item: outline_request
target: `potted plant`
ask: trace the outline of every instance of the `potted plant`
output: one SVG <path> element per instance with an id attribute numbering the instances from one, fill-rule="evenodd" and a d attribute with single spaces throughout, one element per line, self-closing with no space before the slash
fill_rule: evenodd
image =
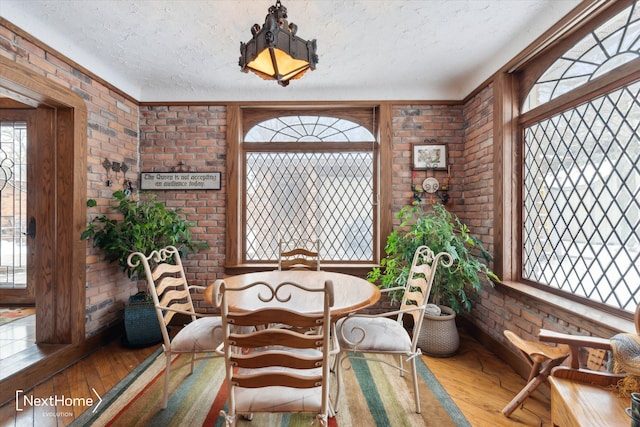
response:
<path id="1" fill-rule="evenodd" d="M 138 201 L 121 190 L 112 193 L 116 203 L 112 208 L 120 214 L 116 216 L 108 215 L 97 216 L 90 221 L 80 239 L 92 239 L 94 246 L 103 250 L 110 261 L 117 261 L 129 278 L 135 275 L 143 278 L 144 272 L 141 266 L 136 269 L 130 268 L 127 263 L 127 259 L 130 253 L 138 251 L 147 255 L 153 251 L 169 245 L 176 246 L 180 251 L 182 256 L 186 256 L 187 251 L 195 252 L 208 247 L 206 242 L 195 240 L 190 230 L 192 224 L 182 217 L 179 210 L 167 209 L 163 203 L 157 201 L 157 196 L 152 193 L 143 193 Z M 87 207 L 96 207 L 96 202 L 93 198 L 87 201 Z"/>
<path id="2" fill-rule="evenodd" d="M 111 262 L 117 261 L 129 278 L 144 277 L 145 273 L 141 264 L 133 270 L 126 262 L 130 253 L 138 251 L 147 255 L 153 251 L 169 245 L 177 246 L 184 258 L 188 249 L 193 252 L 209 247 L 206 243 L 194 239 L 190 229 L 192 225 L 182 217 L 179 211 L 166 208 L 163 203 L 158 202 L 155 194 L 143 194 L 138 201 L 121 190 L 112 193 L 116 203 L 112 207 L 119 215 L 103 215 L 95 217 L 90 221 L 81 236 L 82 239 L 92 239 L 94 246 L 100 248 Z M 163 340 L 152 300 L 144 291 L 130 297 L 125 307 L 125 344 L 136 347 L 153 344 Z M 96 206 L 96 200 L 90 199 L 86 205 L 91 208 Z"/>
<path id="3" fill-rule="evenodd" d="M 485 281 L 492 285 L 492 280 L 500 280 L 486 265 L 493 259 L 479 238 L 470 234 L 468 226 L 462 223 L 457 216 L 448 211 L 439 203 L 426 210 L 418 205 L 409 205 L 402 208 L 395 216 L 401 219 L 400 227 L 396 229 L 388 236 L 385 251 L 386 255 L 381 261 L 381 266 L 373 269 L 368 275 L 368 280 L 384 288 L 403 286 L 406 282 L 414 253 L 419 246 L 426 245 L 435 253 L 446 252 L 452 256 L 453 264 L 450 268 L 438 267 L 429 299 L 435 306 L 430 306 L 424 320 L 420 338 L 422 349 L 425 353 L 444 356 L 454 353 L 457 349 L 459 340 L 455 326 L 455 314 L 471 311 L 472 305 L 468 292 L 480 290 Z M 437 347 L 440 342 L 442 348 L 424 348 L 432 344 Z M 394 301 L 399 299 L 399 294 L 392 297 Z M 428 313 L 434 309 L 433 315 Z M 443 331 L 437 337 L 438 331 Z"/>

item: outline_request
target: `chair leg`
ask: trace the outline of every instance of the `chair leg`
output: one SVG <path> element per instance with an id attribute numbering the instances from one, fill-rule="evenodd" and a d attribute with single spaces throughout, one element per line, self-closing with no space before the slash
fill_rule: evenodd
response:
<path id="1" fill-rule="evenodd" d="M 400 376 L 403 377 L 404 377 L 403 355 L 399 355 L 398 358 L 399 358 L 398 367 L 399 365 Z"/>
<path id="2" fill-rule="evenodd" d="M 551 373 L 552 369 L 561 364 L 567 357 L 569 355 L 555 359 L 549 360 L 543 368 L 536 375 L 537 369 L 542 365 L 539 363 L 534 364 L 530 377 L 530 381 L 526 385 L 504 408 L 502 412 L 507 418 L 539 387 L 539 385 L 545 382 Z"/>
<path id="3" fill-rule="evenodd" d="M 416 366 L 415 357 L 411 359 L 411 366 L 413 378 L 414 397 L 415 399 L 416 409 L 416 413 L 421 413 L 420 400 L 419 396 L 418 381 L 418 376 Z"/>
<path id="4" fill-rule="evenodd" d="M 163 404 L 162 409 L 166 409 L 168 401 L 168 396 L 169 384 L 171 364 L 171 353 L 169 352 L 165 352 L 166 365 L 165 372 L 164 388 L 163 395 Z"/>
<path id="5" fill-rule="evenodd" d="M 502 412 L 507 418 L 537 389 L 539 385 L 543 383 L 546 379 L 546 375 L 544 378 L 540 375 L 538 375 L 531 380 L 507 405 L 503 408 Z"/>
<path id="6" fill-rule="evenodd" d="M 341 352 L 336 355 L 334 363 L 334 368 L 336 376 L 336 394 L 334 406 L 334 411 L 337 412 L 338 404 L 340 395 L 341 387 L 341 372 L 342 368 L 341 366 L 343 359 L 347 357 L 346 353 Z"/>

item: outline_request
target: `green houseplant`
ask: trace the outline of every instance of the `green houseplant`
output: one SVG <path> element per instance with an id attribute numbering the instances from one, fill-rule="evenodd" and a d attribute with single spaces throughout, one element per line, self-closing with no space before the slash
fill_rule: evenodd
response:
<path id="1" fill-rule="evenodd" d="M 127 259 L 130 253 L 137 251 L 148 254 L 152 251 L 168 245 L 175 245 L 184 256 L 188 250 L 194 252 L 209 247 L 205 242 L 194 239 L 190 229 L 193 224 L 187 221 L 181 214 L 179 210 L 168 209 L 164 204 L 158 201 L 156 195 L 151 193 L 143 193 L 139 200 L 127 195 L 124 191 L 118 190 L 112 194 L 116 203 L 112 208 L 121 215 L 103 215 L 93 218 L 88 224 L 81 236 L 82 239 L 92 239 L 94 246 L 103 250 L 110 261 L 117 261 L 130 278 L 135 274 L 140 277 L 145 276 L 141 266 L 134 270 L 127 265 Z M 96 202 L 93 198 L 87 201 L 87 207 L 96 207 Z"/>
<path id="2" fill-rule="evenodd" d="M 480 290 L 485 279 L 491 284 L 491 280 L 499 279 L 486 265 L 492 258 L 479 238 L 471 235 L 467 226 L 460 221 L 458 217 L 447 211 L 441 204 L 436 204 L 426 211 L 419 205 L 404 206 L 396 216 L 401 219 L 400 227 L 392 232 L 388 237 L 385 249 L 386 257 L 381 260 L 381 266 L 372 270 L 368 276 L 369 281 L 376 283 L 383 288 L 405 285 L 407 280 L 414 253 L 419 246 L 426 245 L 435 253 L 446 252 L 450 254 L 454 264 L 448 268 L 440 266 L 436 271 L 430 297 L 433 306 L 429 306 L 423 320 L 418 343 L 423 353 L 439 357 L 445 357 L 455 354 L 459 347 L 459 336 L 455 322 L 456 313 L 471 311 L 472 303 L 467 292 Z M 483 260 L 482 261 L 473 253 L 475 250 Z M 400 295 L 394 295 L 392 299 L 397 300 Z"/>
<path id="3" fill-rule="evenodd" d="M 437 268 L 430 299 L 434 304 L 447 306 L 457 313 L 468 312 L 473 306 L 467 292 L 470 288 L 474 292 L 482 288 L 484 278 L 491 284 L 491 280 L 499 280 L 486 264 L 491 260 L 491 256 L 479 238 L 470 234 L 468 226 L 462 223 L 457 216 L 449 212 L 440 204 L 436 204 L 426 211 L 420 205 L 409 205 L 402 208 L 396 215 L 401 221 L 400 228 L 395 229 L 388 237 L 385 249 L 386 255 L 381 261 L 381 266 L 373 269 L 368 275 L 368 280 L 384 288 L 403 286 L 406 282 L 414 253 L 419 246 L 426 245 L 435 253 L 446 252 L 453 257 L 453 265 L 449 268 Z M 473 254 L 474 249 L 482 257 L 483 261 Z"/>

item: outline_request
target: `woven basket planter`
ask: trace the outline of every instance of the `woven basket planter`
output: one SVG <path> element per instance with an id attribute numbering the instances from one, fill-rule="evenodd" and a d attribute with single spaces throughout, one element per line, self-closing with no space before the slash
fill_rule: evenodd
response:
<path id="1" fill-rule="evenodd" d="M 418 345 L 424 354 L 439 357 L 446 357 L 454 355 L 460 346 L 459 336 L 455 321 L 456 313 L 451 308 L 444 306 L 440 306 L 442 314 L 438 316 L 434 316 L 425 314 L 422 324 Z"/>
<path id="2" fill-rule="evenodd" d="M 124 316 L 125 330 L 125 334 L 124 344 L 129 347 L 143 347 L 159 343 L 163 340 L 162 335 L 153 301 L 149 300 L 145 292 L 139 292 L 138 294 L 131 296 L 125 306 Z"/>

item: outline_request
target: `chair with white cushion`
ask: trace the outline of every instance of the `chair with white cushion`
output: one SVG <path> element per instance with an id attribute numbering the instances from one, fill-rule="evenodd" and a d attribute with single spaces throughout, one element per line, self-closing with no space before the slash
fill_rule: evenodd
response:
<path id="1" fill-rule="evenodd" d="M 256 282 L 240 288 L 228 288 L 222 280 L 218 280 L 214 287 L 214 298 L 222 314 L 224 337 L 224 349 L 228 390 L 228 411 L 220 411 L 228 426 L 235 426 L 239 414 L 251 419 L 254 413 L 312 413 L 321 426 L 326 426 L 328 417 L 332 414 L 329 398 L 330 357 L 336 354 L 337 350 L 331 351 L 337 344 L 331 331 L 331 309 L 334 299 L 332 281 L 326 281 L 323 288 L 308 288 L 301 284 L 287 282 L 271 285 L 264 282 Z M 265 307 L 252 311 L 236 310 L 229 302 L 239 291 L 259 300 Z M 296 311 L 296 301 L 306 300 L 320 294 L 318 312 L 306 313 Z M 260 328 L 270 324 L 286 325 L 282 327 Z"/>
<path id="2" fill-rule="evenodd" d="M 173 246 L 168 246 L 147 255 L 137 251 L 128 256 L 128 264 L 133 268 L 143 264 L 149 292 L 153 300 L 163 338 L 163 346 L 166 359 L 166 366 L 163 399 L 163 409 L 167 407 L 168 395 L 168 387 L 171 370 L 172 354 L 186 353 L 191 354 L 191 373 L 193 372 L 195 360 L 213 357 L 220 357 L 219 353 L 214 353 L 223 341 L 222 332 L 222 324 L 220 316 L 204 316 L 195 312 L 191 296 L 190 290 L 195 289 L 205 290 L 204 287 L 188 285 L 178 249 Z M 187 324 L 171 339 L 167 327 L 175 314 L 182 314 L 190 317 L 192 321 Z M 202 355 L 196 358 L 196 354 Z"/>
<path id="3" fill-rule="evenodd" d="M 402 377 L 407 370 L 403 368 L 403 357 L 411 365 L 416 413 L 421 413 L 415 360 L 421 353 L 418 343 L 424 313 L 438 264 L 449 268 L 453 261 L 451 256 L 444 251 L 435 255 L 431 249 L 426 246 L 419 246 L 414 255 L 407 282 L 404 286 L 382 289 L 381 293 L 398 291 L 403 292 L 400 306 L 398 310 L 371 315 L 354 313 L 338 321 L 337 329 L 340 352 L 337 361 L 338 390 L 336 400 L 340 397 L 340 374 L 345 359 L 359 359 L 380 362 L 399 370 Z M 412 316 L 414 321 L 412 337 L 403 326 L 403 318 L 406 314 Z M 398 355 L 398 364 L 390 364 L 376 355 Z"/>

